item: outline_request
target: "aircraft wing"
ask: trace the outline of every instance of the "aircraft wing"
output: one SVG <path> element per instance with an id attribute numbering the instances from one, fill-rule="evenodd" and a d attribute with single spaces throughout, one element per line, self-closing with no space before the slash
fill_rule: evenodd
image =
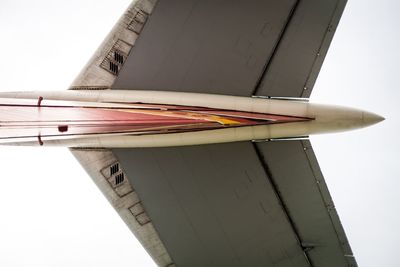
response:
<path id="1" fill-rule="evenodd" d="M 105 149 L 73 148 L 73 153 L 129 227 L 159 266 L 357 266 L 309 141 L 308 140 L 271 142 L 245 142 L 169 148 Z M 131 5 L 72 85 L 70 89 L 124 89 L 196 92 L 248 96 L 296 97 L 307 98 L 310 94 L 346 2 L 341 0 L 260 1 L 138 0 Z"/>
<path id="2" fill-rule="evenodd" d="M 72 89 L 92 89 L 116 88 L 121 89 L 177 91 L 247 96 L 297 97 L 305 98 L 309 97 L 346 3 L 345 0 L 284 0 L 252 1 L 238 0 L 234 1 L 164 0 L 139 0 L 132 3 L 72 85 Z"/>

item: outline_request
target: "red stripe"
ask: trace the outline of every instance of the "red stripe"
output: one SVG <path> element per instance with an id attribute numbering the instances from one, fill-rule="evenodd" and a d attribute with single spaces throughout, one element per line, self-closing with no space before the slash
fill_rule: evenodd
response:
<path id="1" fill-rule="evenodd" d="M 23 103 L 19 104 L 15 101 L 11 104 L 6 101 L 0 104 L 0 139 L 5 139 L 26 137 L 37 138 L 37 136 L 58 136 L 126 132 L 134 134 L 150 134 L 172 132 L 182 132 L 229 127 L 300 121 L 308 120 L 308 118 L 302 118 L 286 116 L 203 108 L 167 105 L 134 104 L 141 108 L 123 109 L 110 109 L 93 107 L 51 106 L 36 106 Z M 221 125 L 216 118 L 234 121 L 232 125 Z"/>

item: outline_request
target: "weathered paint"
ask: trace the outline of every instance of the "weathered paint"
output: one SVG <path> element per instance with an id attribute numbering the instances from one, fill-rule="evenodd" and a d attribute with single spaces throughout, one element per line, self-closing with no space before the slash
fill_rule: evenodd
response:
<path id="1" fill-rule="evenodd" d="M 237 127 L 309 120 L 304 118 L 237 111 L 222 110 L 206 108 L 181 106 L 136 104 L 123 106 L 119 105 L 96 106 L 92 103 L 60 101 L 56 100 L 45 102 L 40 97 L 41 101 L 36 103 L 32 100 L 4 99 L 0 103 L 0 142 L 18 142 L 22 138 L 26 141 L 40 139 L 41 141 L 47 137 L 55 137 L 76 136 L 117 133 L 128 133 L 132 135 L 163 134 L 181 132 L 187 132 L 232 127 Z"/>
<path id="2" fill-rule="evenodd" d="M 205 144 L 276 138 L 289 138 L 307 136 L 313 134 L 326 133 L 349 130 L 365 127 L 383 120 L 379 115 L 357 109 L 298 101 L 266 99 L 218 95 L 170 92 L 104 90 L 98 91 L 81 91 L 47 92 L 27 92 L 1 93 L 0 97 L 4 97 L 4 105 L 22 106 L 28 106 L 38 111 L 41 109 L 49 112 L 49 117 L 56 116 L 62 116 L 63 112 L 67 114 L 57 123 L 57 134 L 31 134 L 28 139 L 7 140 L 8 144 L 19 145 L 52 145 L 74 147 L 154 147 Z M 87 125 L 81 125 L 82 129 L 71 134 L 67 132 L 60 132 L 58 127 L 67 120 L 71 121 L 71 126 L 76 121 L 83 120 Z M 104 120 L 108 115 L 113 122 L 107 126 Z M 87 126 L 97 126 L 89 131 L 80 131 Z M 138 121 L 152 127 L 157 128 L 139 127 Z M 71 110 L 76 111 L 78 115 L 72 115 Z M 119 117 L 121 124 L 116 125 Z M 40 107 L 37 101 L 41 98 Z M 90 122 L 92 115 L 95 119 Z M 46 108 L 52 108 L 52 112 Z M 36 139 L 32 140 L 33 135 Z"/>

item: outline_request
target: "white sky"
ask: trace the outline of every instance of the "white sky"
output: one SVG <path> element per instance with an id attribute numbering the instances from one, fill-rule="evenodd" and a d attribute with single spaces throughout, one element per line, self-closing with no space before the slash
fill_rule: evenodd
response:
<path id="1" fill-rule="evenodd" d="M 399 224 L 400 198 L 398 193 L 400 186 L 400 142 L 397 136 L 400 128 L 398 102 L 400 98 L 398 64 L 400 60 L 399 18 L 400 2 L 396 0 L 374 1 L 350 0 L 348 4 L 312 95 L 311 101 L 352 106 L 372 111 L 385 116 L 387 121 L 372 127 L 352 132 L 312 137 L 312 143 L 359 266 L 398 266 L 398 245 L 400 241 Z M 155 266 L 152 261 L 113 209 L 66 148 L 30 148 L 0 147 L 1 172 L 0 177 L 0 266 Z M 76 76 L 130 2 L 130 0 L 84 0 L 56 1 L 0 0 L 0 34 L 1 38 L 0 91 L 28 90 L 65 90 Z"/>

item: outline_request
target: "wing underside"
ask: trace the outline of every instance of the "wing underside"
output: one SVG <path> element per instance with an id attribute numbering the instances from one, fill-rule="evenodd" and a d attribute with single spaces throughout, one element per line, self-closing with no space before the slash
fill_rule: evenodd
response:
<path id="1" fill-rule="evenodd" d="M 73 153 L 80 161 L 131 229 L 160 266 L 167 266 L 172 263 L 179 266 L 357 266 L 309 141 L 252 142 L 247 142 L 186 147 L 131 149 L 72 149 Z"/>
<path id="2" fill-rule="evenodd" d="M 357 266 L 309 141 L 303 141 L 247 142 L 184 147 L 133 149 L 94 149 L 76 148 L 71 150 L 117 211 L 159 266 L 273 266 Z M 308 98 L 310 94 L 345 5 L 346 0 L 308 0 L 260 1 L 140 0 L 132 3 L 84 69 L 70 87 L 76 90 L 98 89 L 153 90 L 209 93 L 231 95 Z"/>
<path id="3" fill-rule="evenodd" d="M 288 142 L 238 143 L 186 147 L 155 149 L 113 149 L 114 153 L 125 170 L 132 185 L 136 188 L 143 204 L 173 260 L 179 266 L 350 266 L 354 263 L 350 249 L 309 142 L 305 141 L 286 141 Z"/>
<path id="4" fill-rule="evenodd" d="M 155 90 L 193 92 L 246 96 L 260 96 L 305 98 L 309 97 L 346 3 L 346 0 L 331 0 L 237 1 L 229 2 L 225 1 L 173 0 L 139 0 L 132 3 L 72 85 L 70 89 L 98 89 Z"/>

